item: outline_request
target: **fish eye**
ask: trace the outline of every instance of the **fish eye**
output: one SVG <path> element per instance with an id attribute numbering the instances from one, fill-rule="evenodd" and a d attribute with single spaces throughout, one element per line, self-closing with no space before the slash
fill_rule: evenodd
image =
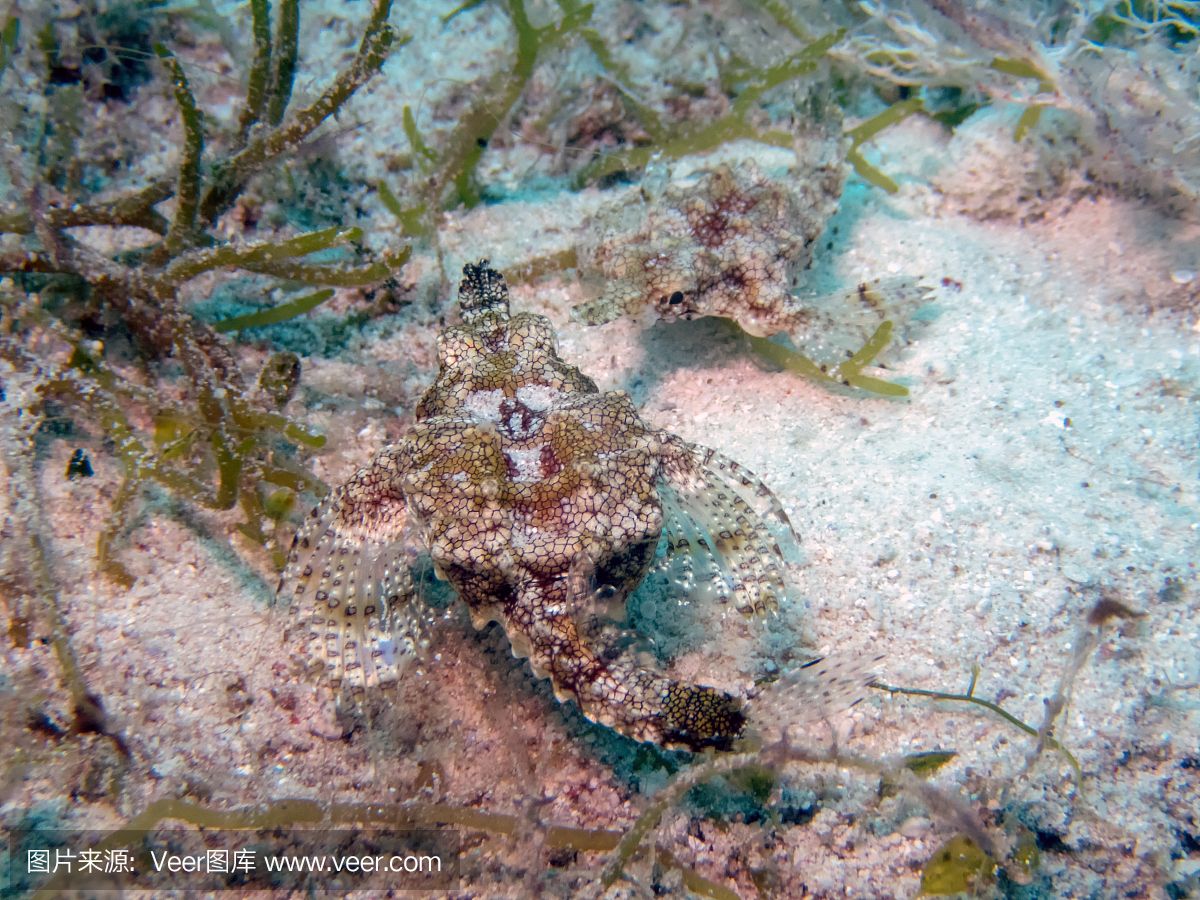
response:
<path id="1" fill-rule="evenodd" d="M 671 305 L 677 305 L 683 302 L 684 298 L 683 293 L 679 291 L 674 291 L 669 297 L 667 302 Z"/>

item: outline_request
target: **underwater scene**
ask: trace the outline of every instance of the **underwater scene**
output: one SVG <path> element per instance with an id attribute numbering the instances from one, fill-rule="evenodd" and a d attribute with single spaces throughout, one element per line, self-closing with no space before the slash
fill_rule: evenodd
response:
<path id="1" fill-rule="evenodd" d="M 0 0 L 0 896 L 914 898 L 1186 898 L 1200 891 L 1200 3 L 1163 0 L 847 0 L 413 0 Z"/>

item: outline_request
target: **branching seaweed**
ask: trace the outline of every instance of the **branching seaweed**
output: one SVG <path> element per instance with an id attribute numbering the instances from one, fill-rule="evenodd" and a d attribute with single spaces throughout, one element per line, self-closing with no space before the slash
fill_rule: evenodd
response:
<path id="1" fill-rule="evenodd" d="M 240 531 L 265 546 L 290 503 L 287 492 L 323 492 L 323 484 L 294 460 L 294 448 L 319 448 L 325 439 L 280 414 L 269 392 L 250 389 L 218 332 L 281 320 L 308 310 L 329 295 L 318 293 L 276 309 L 211 328 L 188 313 L 181 293 L 194 278 L 216 270 L 236 269 L 312 285 L 353 286 L 382 282 L 407 260 L 408 248 L 378 258 L 337 263 L 312 263 L 303 259 L 319 251 L 352 249 L 362 235 L 356 228 L 331 228 L 267 242 L 224 241 L 214 228 L 259 171 L 294 152 L 380 69 L 391 48 L 404 42 L 387 24 L 391 0 L 377 0 L 358 49 L 349 64 L 307 108 L 288 111 L 297 45 L 298 3 L 282 3 L 273 44 L 269 39 L 269 4 L 251 3 L 256 52 L 249 76 L 245 106 L 228 156 L 212 155 L 207 149 L 205 118 L 196 103 L 182 64 L 165 46 L 155 50 L 169 78 L 184 130 L 177 173 L 155 177 L 145 187 L 103 197 L 59 195 L 47 186 L 43 160 L 35 154 L 9 162 L 14 185 L 26 184 L 22 171 L 41 172 L 28 184 L 25 208 L 0 211 L 0 229 L 16 236 L 0 254 L 0 271 L 16 276 L 3 298 L 0 354 L 16 367 L 40 373 L 42 403 L 91 423 L 111 445 L 124 475 L 97 549 L 102 570 L 123 585 L 132 582 L 130 572 L 116 559 L 116 548 L 143 486 L 153 481 L 184 500 L 212 509 L 242 509 Z M 39 302 L 39 291 L 66 285 L 77 301 L 65 311 L 72 320 L 82 303 L 94 320 L 120 322 L 151 361 L 173 358 L 183 369 L 187 388 L 183 400 L 171 400 L 172 392 L 142 388 L 120 375 L 105 358 L 105 343 L 89 340 Z M 140 250 L 122 255 L 100 253 L 70 230 L 97 225 L 145 229 L 160 239 Z M 66 363 L 47 367 L 21 346 L 33 328 L 48 330 L 69 350 Z M 19 49 L 15 23 L 4 30 L 5 59 Z M 174 207 L 168 218 L 155 207 L 173 197 Z M 138 424 L 147 418 L 155 424 L 149 435 Z"/>
<path id="2" fill-rule="evenodd" d="M 474 176 L 477 166 L 497 130 L 508 118 L 522 96 L 540 61 L 590 20 L 594 6 L 563 1 L 559 4 L 564 13 L 559 22 L 537 26 L 530 21 L 524 0 L 506 0 L 507 11 L 516 36 L 516 50 L 512 68 L 495 73 L 483 87 L 474 92 L 479 99 L 458 120 L 456 127 L 434 148 L 421 135 L 411 109 L 403 110 L 403 127 L 413 152 L 412 159 L 423 183 L 415 192 L 418 202 L 408 207 L 402 206 L 385 186 L 381 191 L 386 206 L 403 222 L 407 234 L 430 233 L 428 217 L 435 212 L 458 205 L 476 206 L 482 198 Z M 465 4 L 452 12 L 446 20 L 470 8 L 475 4 Z"/>
<path id="3" fill-rule="evenodd" d="M 228 809 L 215 808 L 181 799 L 159 799 L 94 845 L 101 852 L 134 847 L 149 832 L 169 821 L 183 822 L 196 828 L 260 830 L 309 826 L 334 827 L 383 827 L 409 829 L 444 827 L 495 834 L 511 838 L 528 829 L 529 824 L 520 816 L 443 803 L 410 802 L 393 805 L 336 802 L 324 803 L 311 800 L 285 798 L 258 805 Z M 539 824 L 535 826 L 544 833 L 546 848 L 607 853 L 617 847 L 622 835 L 617 831 Z M 729 889 L 704 877 L 668 854 L 659 857 L 668 867 L 680 870 L 686 886 L 697 895 L 723 900 L 737 897 Z M 57 877 L 42 886 L 43 891 L 69 889 L 69 878 Z"/>
<path id="4" fill-rule="evenodd" d="M 841 752 L 836 747 L 828 750 L 807 749 L 785 740 L 762 747 L 747 746 L 733 753 L 703 755 L 692 765 L 679 771 L 643 811 L 612 852 L 601 876 L 602 886 L 610 887 L 626 876 L 627 869 L 670 809 L 679 805 L 692 788 L 720 776 L 768 770 L 777 773 L 796 765 L 811 766 L 832 765 L 857 769 L 876 776 L 914 796 L 934 815 L 940 818 L 971 842 L 989 860 L 1004 859 L 1000 845 L 983 825 L 975 811 L 961 798 L 929 783 L 911 764 L 911 756 L 892 761 L 867 758 Z"/>
<path id="5" fill-rule="evenodd" d="M 332 289 L 324 289 L 314 293 L 264 310 L 219 321 L 213 324 L 213 329 L 220 333 L 265 326 L 284 322 L 315 309 L 335 294 Z"/>
<path id="6" fill-rule="evenodd" d="M 846 132 L 852 143 L 847 153 L 847 160 L 863 179 L 889 193 L 895 193 L 900 189 L 895 181 L 868 162 L 861 153 L 859 148 L 883 130 L 922 110 L 924 104 L 920 98 L 911 98 L 894 104 L 879 114 Z"/>
<path id="7" fill-rule="evenodd" d="M 1038 738 L 1041 744 L 1062 753 L 1073 769 L 1077 778 L 1082 779 L 1082 770 L 1075 756 L 1056 739 L 1051 736 L 1048 728 L 1039 729 L 1024 722 L 997 704 L 979 697 L 974 694 L 980 667 L 974 666 L 967 690 L 962 693 L 947 692 L 895 686 L 879 683 L 871 685 L 877 689 L 893 694 L 928 697 L 936 700 L 947 701 L 958 701 L 971 703 L 991 711 L 1009 723 L 1028 734 Z"/>
<path id="8" fill-rule="evenodd" d="M 792 148 L 794 138 L 790 133 L 782 130 L 763 130 L 752 121 L 750 115 L 757 107 L 758 102 L 767 91 L 814 71 L 823 57 L 844 36 L 842 31 L 834 31 L 814 41 L 785 61 L 753 72 L 745 79 L 729 113 L 708 123 L 675 129 L 673 137 L 647 145 L 614 152 L 602 156 L 581 170 L 575 178 L 577 188 L 621 172 L 643 169 L 654 158 L 673 160 L 692 154 L 702 154 L 734 140 L 745 139 L 787 148 Z"/>
<path id="9" fill-rule="evenodd" d="M 9 519 L 17 533 L 8 537 L 15 543 L 25 545 L 19 550 L 10 547 L 11 556 L 5 561 L 13 562 L 17 553 L 22 553 L 24 566 L 6 566 L 4 581 L 6 589 L 18 588 L 32 596 L 48 626 L 48 640 L 58 664 L 62 685 L 70 701 L 70 731 L 75 734 L 99 734 L 109 739 L 117 752 L 119 760 L 113 791 L 119 794 L 132 758 L 127 740 L 107 715 L 102 698 L 90 688 L 78 659 L 66 620 L 48 548 L 48 540 L 35 470 L 34 432 L 37 426 L 36 418 L 16 412 L 16 416 L 25 420 L 20 426 L 9 428 L 0 443 L 0 453 L 8 470 L 8 489 L 14 515 Z"/>
<path id="10" fill-rule="evenodd" d="M 727 328 L 740 335 L 758 356 L 783 369 L 815 381 L 852 387 L 882 396 L 905 397 L 909 395 L 908 387 L 863 374 L 863 369 L 873 364 L 876 358 L 890 343 L 893 327 L 891 320 L 881 323 L 864 345 L 847 359 L 833 367 L 819 365 L 801 353 L 769 339 L 749 334 L 732 320 L 725 320 Z"/>

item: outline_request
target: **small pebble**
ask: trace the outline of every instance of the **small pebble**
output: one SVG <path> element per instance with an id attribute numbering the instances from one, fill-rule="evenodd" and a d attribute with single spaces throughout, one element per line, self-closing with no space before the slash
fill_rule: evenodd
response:
<path id="1" fill-rule="evenodd" d="M 925 836 L 930 830 L 932 823 L 930 819 L 919 816 L 913 816 L 901 823 L 898 830 L 900 834 L 908 838 L 917 838 Z"/>

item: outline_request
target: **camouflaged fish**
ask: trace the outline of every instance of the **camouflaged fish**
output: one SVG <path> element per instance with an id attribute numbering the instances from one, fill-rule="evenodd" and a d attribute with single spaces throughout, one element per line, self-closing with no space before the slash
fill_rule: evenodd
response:
<path id="1" fill-rule="evenodd" d="M 505 628 L 515 654 L 528 658 L 536 675 L 549 678 L 559 700 L 574 700 L 588 718 L 638 740 L 689 748 L 730 747 L 747 725 L 744 698 L 715 688 L 673 680 L 613 650 L 590 624 L 597 584 L 620 604 L 635 589 L 660 554 L 691 571 L 704 559 L 715 564 L 705 596 L 753 618 L 773 611 L 786 592 L 782 541 L 794 540 L 788 519 L 769 489 L 731 460 L 646 424 L 624 392 L 600 392 L 590 379 L 558 357 L 551 325 L 542 315 L 510 314 L 506 283 L 485 261 L 465 267 L 459 293 L 463 325 L 447 328 L 438 339 L 439 374 L 416 408 L 416 422 L 401 442 L 387 447 L 316 507 L 298 532 L 278 589 L 298 618 L 301 653 L 324 668 L 332 682 L 352 691 L 396 681 L 406 661 L 420 651 L 422 614 L 414 585 L 414 552 L 427 551 L 439 576 L 449 581 L 467 606 L 476 629 L 496 620 Z"/>
<path id="2" fill-rule="evenodd" d="M 845 177 L 843 160 L 816 156 L 779 176 L 769 178 L 754 163 L 722 164 L 691 179 L 670 184 L 658 194 L 638 193 L 601 211 L 588 228 L 589 238 L 577 252 L 581 268 L 599 278 L 602 288 L 598 296 L 576 307 L 575 316 L 587 324 L 600 325 L 622 316 L 669 321 L 710 316 L 733 320 L 751 335 L 764 337 L 784 332 L 801 345 L 834 360 L 864 345 L 885 320 L 904 321 L 928 300 L 930 289 L 915 278 L 896 275 L 862 283 L 854 291 L 807 296 L 794 293 L 813 257 L 813 248 L 837 206 Z"/>

